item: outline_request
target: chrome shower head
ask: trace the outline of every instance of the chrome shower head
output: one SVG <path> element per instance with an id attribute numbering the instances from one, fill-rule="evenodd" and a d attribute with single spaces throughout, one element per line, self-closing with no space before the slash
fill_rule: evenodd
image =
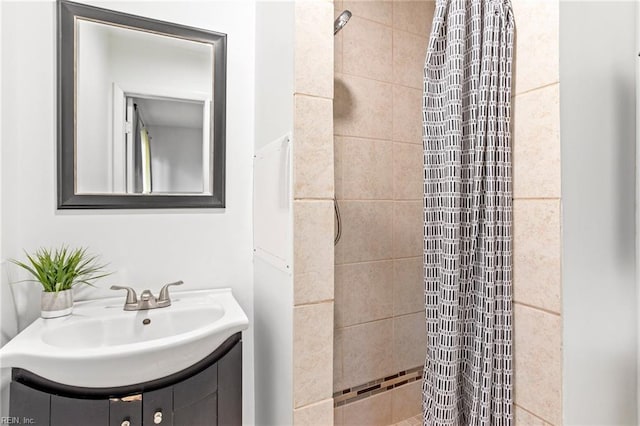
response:
<path id="1" fill-rule="evenodd" d="M 334 24 L 334 35 L 338 33 L 347 23 L 352 16 L 352 13 L 348 10 L 344 10 L 338 17 L 335 21 Z"/>

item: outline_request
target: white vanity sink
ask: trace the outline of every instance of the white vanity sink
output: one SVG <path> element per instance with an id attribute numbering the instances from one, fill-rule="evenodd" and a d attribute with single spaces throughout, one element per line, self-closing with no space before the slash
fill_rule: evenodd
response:
<path id="1" fill-rule="evenodd" d="M 229 289 L 173 292 L 171 307 L 137 311 L 123 311 L 124 297 L 102 299 L 76 303 L 72 315 L 55 319 L 38 319 L 3 347 L 0 351 L 0 366 L 22 368 L 52 381 L 73 386 L 101 388 L 131 385 L 161 378 L 187 368 L 210 354 L 230 336 L 248 327 L 248 320 Z"/>

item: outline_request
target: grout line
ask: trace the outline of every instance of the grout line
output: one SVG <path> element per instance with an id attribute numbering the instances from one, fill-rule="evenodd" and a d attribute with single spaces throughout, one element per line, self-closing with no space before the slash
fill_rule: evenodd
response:
<path id="1" fill-rule="evenodd" d="M 422 255 L 417 255 L 419 256 L 400 257 L 396 258 L 391 258 L 372 260 L 360 261 L 356 262 L 352 262 L 340 264 L 336 264 L 335 266 L 340 266 L 359 265 L 372 263 L 391 262 L 398 260 L 411 260 L 422 259 Z"/>
<path id="2" fill-rule="evenodd" d="M 365 199 L 345 198 L 338 198 L 338 201 L 355 202 L 381 202 L 404 203 L 412 203 L 423 202 L 424 200 L 423 198 L 407 199 L 396 199 L 392 198 L 382 199 Z"/>
<path id="3" fill-rule="evenodd" d="M 423 142 L 422 141 L 418 142 L 410 142 L 398 140 L 392 140 L 393 143 L 397 143 L 401 144 L 414 146 L 419 145 L 417 146 L 422 146 Z"/>
<path id="4" fill-rule="evenodd" d="M 294 300 L 294 302 L 293 308 L 299 307 L 303 307 L 319 305 L 329 303 L 335 303 L 335 299 L 324 299 L 322 300 L 302 303 L 300 304 L 296 304 Z M 334 323 L 334 330 L 335 328 L 335 321 Z"/>
<path id="5" fill-rule="evenodd" d="M 358 139 L 370 141 L 381 142 L 386 142 L 393 143 L 394 141 L 390 138 L 378 138 L 374 137 L 362 136 L 347 135 L 334 133 L 333 135 L 335 139 L 337 137 L 343 138 Z"/>
<path id="6" fill-rule="evenodd" d="M 302 96 L 312 98 L 324 100 L 332 101 L 335 99 L 323 96 L 310 94 L 302 92 L 296 92 L 294 91 L 293 95 L 294 97 L 298 96 Z"/>
<path id="7" fill-rule="evenodd" d="M 511 198 L 515 201 L 532 201 L 536 200 L 543 201 L 560 201 L 563 199 L 560 197 L 513 197 L 515 198 Z"/>
<path id="8" fill-rule="evenodd" d="M 412 142 L 404 140 L 400 140 L 396 139 L 392 136 L 391 138 L 380 138 L 376 137 L 364 136 L 345 134 L 335 133 L 335 128 L 333 135 L 334 138 L 338 137 L 343 138 L 357 139 L 369 141 L 384 142 L 396 143 L 415 146 L 423 146 L 423 141 L 416 142 Z"/>
<path id="9" fill-rule="evenodd" d="M 294 410 L 301 410 L 309 408 L 318 405 L 326 403 L 330 400 L 333 407 L 333 402 L 334 398 L 332 397 L 328 397 L 330 398 L 325 398 L 321 400 L 317 401 L 311 402 L 302 406 L 296 407 L 294 407 Z"/>
<path id="10" fill-rule="evenodd" d="M 333 198 L 327 198 L 323 197 L 315 198 L 307 198 L 309 197 L 301 198 L 295 198 L 294 196 L 293 201 L 313 202 L 324 202 L 328 201 L 332 202 L 333 200 Z"/>
<path id="11" fill-rule="evenodd" d="M 514 403 L 514 407 L 515 406 L 526 412 L 532 416 L 540 420 L 541 420 L 549 425 L 553 426 L 553 424 L 536 414 L 520 405 L 516 403 Z M 514 415 L 515 417 L 515 412 Z"/>
<path id="12" fill-rule="evenodd" d="M 394 143 L 393 139 L 391 138 L 379 138 L 363 136 L 342 135 L 336 134 L 334 132 L 333 136 L 335 137 L 339 137 L 362 140 L 361 141 L 363 142 L 357 142 L 363 144 L 367 142 L 384 143 L 382 142 L 391 144 Z"/>
<path id="13" fill-rule="evenodd" d="M 421 259 L 423 255 L 416 255 L 414 256 L 396 257 L 380 259 L 367 260 L 351 262 L 343 262 L 337 263 L 334 258 L 334 267 L 340 266 L 344 266 L 364 264 L 378 262 L 390 261 L 409 260 Z"/>
<path id="14" fill-rule="evenodd" d="M 334 71 L 334 82 L 337 75 L 346 75 L 346 76 L 359 78 L 386 84 L 393 86 L 397 86 L 410 89 L 414 89 L 419 91 L 423 91 L 423 87 L 410 86 L 392 81 L 382 80 L 356 74 L 348 73 L 343 71 L 338 73 Z"/>
<path id="15" fill-rule="evenodd" d="M 379 138 L 375 137 L 354 135 L 334 133 L 333 135 L 334 139 L 337 138 L 344 138 L 364 140 L 368 141 L 381 142 L 397 143 L 401 144 L 417 146 L 422 147 L 423 143 L 422 141 L 418 142 L 412 142 L 394 139 L 395 138 Z"/>
<path id="16" fill-rule="evenodd" d="M 512 94 L 511 98 L 513 99 L 514 98 L 521 95 L 528 94 L 535 91 L 551 87 L 552 86 L 557 85 L 560 83 L 558 79 L 556 81 L 540 86 L 533 88 L 517 93 Z"/>
<path id="17" fill-rule="evenodd" d="M 398 314 L 394 313 L 387 317 L 370 320 L 344 326 L 339 327 L 335 327 L 335 321 L 334 324 L 334 330 L 342 330 L 350 328 L 357 327 L 362 325 L 366 325 L 378 322 L 390 320 L 394 320 L 400 318 L 406 317 L 417 314 L 425 312 L 424 310 L 421 310 L 413 312 Z M 393 338 L 393 333 L 392 336 Z"/>
<path id="18" fill-rule="evenodd" d="M 560 317 L 563 315 L 561 313 L 552 311 L 545 308 L 543 308 L 528 304 L 517 301 L 514 300 L 513 303 L 514 305 L 518 305 L 532 309 L 552 315 Z"/>
<path id="19" fill-rule="evenodd" d="M 391 25 L 362 16 L 358 14 L 354 14 L 353 16 L 359 19 L 363 20 L 383 26 L 392 30 L 393 31 L 399 31 L 413 35 L 418 37 L 423 38 L 429 39 L 431 34 L 430 33 L 425 36 L 424 34 L 405 30 L 398 27 L 394 26 L 393 5 L 392 6 L 392 23 Z M 340 8 L 345 9 L 344 3 Z"/>

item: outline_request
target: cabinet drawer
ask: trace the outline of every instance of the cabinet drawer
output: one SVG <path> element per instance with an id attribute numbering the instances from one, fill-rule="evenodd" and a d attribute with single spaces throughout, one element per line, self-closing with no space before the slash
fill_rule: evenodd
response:
<path id="1" fill-rule="evenodd" d="M 114 398 L 109 400 L 109 426 L 142 426 L 142 395 L 136 395 L 120 398 Z"/>

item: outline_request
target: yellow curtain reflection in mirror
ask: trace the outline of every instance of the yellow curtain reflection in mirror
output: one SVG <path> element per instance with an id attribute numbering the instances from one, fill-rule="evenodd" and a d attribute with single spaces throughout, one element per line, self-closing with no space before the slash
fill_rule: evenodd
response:
<path id="1" fill-rule="evenodd" d="M 146 127 L 141 127 L 141 139 L 142 181 L 142 193 L 145 194 L 151 193 L 152 189 L 151 178 L 151 152 L 150 141 L 151 139 L 147 130 Z"/>

